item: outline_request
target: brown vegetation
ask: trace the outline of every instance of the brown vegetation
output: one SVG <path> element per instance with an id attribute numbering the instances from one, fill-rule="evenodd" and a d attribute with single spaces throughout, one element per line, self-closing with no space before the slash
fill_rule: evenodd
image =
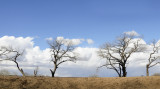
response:
<path id="1" fill-rule="evenodd" d="M 42 77 L 27 77 L 9 76 L 0 76 L 0 89 L 160 89 L 160 77 L 156 76 L 146 77 L 123 77 L 105 78 L 92 78 L 94 77 L 87 78 L 89 77 L 83 78 L 60 78 Z"/>

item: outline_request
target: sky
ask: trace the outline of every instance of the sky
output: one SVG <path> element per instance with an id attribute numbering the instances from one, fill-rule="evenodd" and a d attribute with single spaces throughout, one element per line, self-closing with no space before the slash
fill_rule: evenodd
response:
<path id="1" fill-rule="evenodd" d="M 42 50 L 49 46 L 46 43 L 45 38 L 51 37 L 55 38 L 58 36 L 62 36 L 66 38 L 82 38 L 87 39 L 89 38 L 94 40 L 95 42 L 93 46 L 97 47 L 107 41 L 112 41 L 117 36 L 122 33 L 127 31 L 134 30 L 140 34 L 143 35 L 145 40 L 149 41 L 153 39 L 159 39 L 160 25 L 159 26 L 160 20 L 160 11 L 159 0 L 103 0 L 0 0 L 0 32 L 1 30 L 0 36 L 8 35 L 9 36 L 14 36 L 18 37 L 21 36 L 25 37 L 29 36 L 35 38 L 35 44 L 40 46 Z"/>
<path id="2" fill-rule="evenodd" d="M 146 43 L 147 43 L 154 39 L 158 41 L 160 38 L 159 32 L 160 34 L 160 5 L 159 7 L 160 1 L 158 0 L 0 0 L 0 34 L 1 44 L 5 45 L 9 44 L 16 45 L 19 43 L 19 45 L 25 45 L 22 47 L 29 47 L 31 53 L 36 51 L 38 55 L 48 55 L 46 52 L 49 47 L 46 41 L 50 38 L 63 37 L 67 39 L 75 40 L 79 42 L 79 51 L 84 50 L 89 51 L 88 56 L 86 52 L 86 54 L 80 54 L 84 57 L 81 58 L 89 58 L 87 63 L 90 63 L 83 66 L 89 65 L 86 70 L 83 68 L 79 68 L 83 65 L 77 65 L 77 69 L 78 68 L 85 73 L 84 76 L 91 75 L 86 72 L 91 69 L 91 74 L 95 73 L 94 67 L 92 70 L 94 64 L 93 60 L 97 62 L 98 60 L 97 55 L 96 57 L 92 56 L 95 55 L 95 51 L 99 48 L 99 46 L 106 42 L 114 41 L 116 37 L 125 32 L 134 31 L 141 35 Z M 31 54 L 27 54 L 30 55 L 23 60 L 28 60 L 33 62 L 34 56 L 33 58 Z M 71 76 L 81 76 L 84 74 L 78 74 L 76 75 L 72 73 L 71 74 L 66 71 L 64 74 Z M 108 75 L 100 72 L 99 75 L 102 76 L 112 76 L 112 73 Z M 43 57 L 36 60 L 45 58 L 49 61 L 48 56 L 41 56 Z M 64 69 L 60 69 L 60 76 L 63 76 L 62 70 Z M 43 62 L 42 64 L 46 66 L 48 64 Z M 135 76 L 139 74 L 134 75 L 130 74 L 130 76 Z M 9 38 L 11 42 L 8 42 Z M 72 63 L 67 65 L 73 65 Z M 73 68 L 72 70 L 77 70 Z M 144 72 L 140 74 L 145 74 Z M 68 68 L 72 68 L 71 66 Z"/>

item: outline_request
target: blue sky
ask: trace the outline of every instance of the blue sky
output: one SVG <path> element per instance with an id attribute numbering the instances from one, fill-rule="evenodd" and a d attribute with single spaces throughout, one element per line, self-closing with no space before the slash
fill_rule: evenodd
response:
<path id="1" fill-rule="evenodd" d="M 160 5 L 159 7 L 160 2 L 157 0 L 0 0 L 0 35 L 1 37 L 5 35 L 14 36 L 18 37 L 19 36 L 25 37 L 29 36 L 31 37 L 35 37 L 34 43 L 38 45 L 43 49 L 48 47 L 45 38 L 50 37 L 54 38 L 58 36 L 62 36 L 66 38 L 82 38 L 86 39 L 88 38 L 92 39 L 96 44 L 92 45 L 97 47 L 107 41 L 111 41 L 115 39 L 115 37 L 119 35 L 124 32 L 134 30 L 140 34 L 144 35 L 144 40 L 149 41 L 153 39 L 160 39 Z"/>
<path id="2" fill-rule="evenodd" d="M 134 31 L 144 36 L 145 42 L 149 42 L 153 39 L 160 40 L 160 0 L 0 0 L 0 45 L 14 44 L 12 46 L 29 49 L 23 59 L 28 61 L 23 64 L 27 65 L 25 72 L 27 67 L 36 66 L 36 65 L 44 67 L 43 71 L 42 72 L 50 74 L 49 68 L 50 70 L 52 63 L 48 64 L 50 60 L 50 56 L 49 49 L 44 49 L 49 47 L 45 39 L 49 37 L 56 38 L 57 36 L 61 36 L 65 38 L 74 39 L 92 39 L 94 42 L 94 44 L 87 44 L 87 42 L 80 45 L 78 52 L 80 53 L 80 57 L 86 61 L 79 61 L 75 64 L 63 64 L 57 74 L 59 76 L 88 76 L 95 73 L 97 67 L 104 63 L 105 60 L 100 62 L 99 58 L 96 53 L 99 46 L 108 41 L 112 41 L 123 32 Z M 138 76 L 145 75 L 145 65 L 147 57 L 145 53 L 135 53 L 131 59 L 128 68 L 128 76 Z M 101 70 L 99 74 L 101 76 L 114 76 L 117 74 L 113 71 L 105 71 L 106 69 L 105 70 Z M 155 69 L 151 69 L 152 73 L 159 73 L 159 66 L 155 67 Z M 8 69 L 13 69 L 13 66 L 9 67 L 7 66 Z M 38 47 L 33 47 L 32 43 L 36 44 L 33 46 L 40 46 Z M 34 37 L 33 42 L 30 37 Z M 10 37 L 14 35 L 16 37 Z M 28 36 L 30 38 L 24 38 Z M 137 66 L 134 65 L 137 64 Z"/>

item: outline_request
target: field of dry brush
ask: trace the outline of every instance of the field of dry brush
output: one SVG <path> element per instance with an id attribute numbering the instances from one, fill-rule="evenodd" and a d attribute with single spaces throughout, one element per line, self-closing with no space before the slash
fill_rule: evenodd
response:
<path id="1" fill-rule="evenodd" d="M 146 77 L 132 77 L 120 78 L 116 77 L 110 78 L 97 78 L 91 77 L 87 78 L 64 78 L 56 77 L 58 78 L 44 77 L 28 77 L 10 76 L 0 76 L 0 89 L 160 89 L 160 77 L 156 76 Z"/>

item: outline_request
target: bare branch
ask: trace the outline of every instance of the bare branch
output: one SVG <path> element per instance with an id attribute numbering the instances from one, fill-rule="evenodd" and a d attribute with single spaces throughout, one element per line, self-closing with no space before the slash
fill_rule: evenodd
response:
<path id="1" fill-rule="evenodd" d="M 98 50 L 98 55 L 103 58 L 107 60 L 107 63 L 99 67 L 99 68 L 105 66 L 110 69 L 111 69 L 115 70 L 120 77 L 126 77 L 127 74 L 126 70 L 126 66 L 127 62 L 130 57 L 134 52 L 138 52 L 139 47 L 140 49 L 139 45 L 140 45 L 139 43 L 140 39 L 138 39 L 138 40 L 134 42 L 133 40 L 134 36 L 130 35 L 126 35 L 124 34 L 118 38 L 117 39 L 114 44 L 108 43 L 107 43 L 101 47 L 99 51 Z M 129 46 L 132 45 L 134 46 Z M 123 76 L 122 74 L 123 72 Z"/>
<path id="2" fill-rule="evenodd" d="M 152 51 L 149 55 L 148 62 L 146 65 L 146 76 L 149 76 L 149 68 L 153 67 L 154 66 L 155 66 L 160 63 L 160 62 L 156 60 L 160 59 L 160 56 L 156 55 L 157 54 L 158 54 L 160 46 L 156 45 L 155 39 L 154 41 L 153 39 L 151 47 L 152 45 L 153 49 L 152 47 Z"/>
<path id="3" fill-rule="evenodd" d="M 51 51 L 51 60 L 54 64 L 54 68 L 52 71 L 50 68 L 51 74 L 52 72 L 52 77 L 54 77 L 54 75 L 59 65 L 60 65 L 65 62 L 70 61 L 74 62 L 77 58 L 76 57 L 76 56 L 73 51 L 75 48 L 72 44 L 72 43 L 69 42 L 69 43 L 63 40 L 58 40 L 56 39 L 51 42 L 48 42 L 49 45 L 51 49 L 50 53 Z"/>
<path id="4" fill-rule="evenodd" d="M 154 64 L 149 66 L 149 68 L 150 68 L 158 64 L 160 64 L 160 62 L 158 62 Z"/>
<path id="5" fill-rule="evenodd" d="M 18 62 L 17 61 L 18 57 L 22 55 L 24 51 L 20 53 L 19 51 L 15 50 L 11 47 L 1 47 L 1 50 L 0 51 L 2 52 L 1 56 L 3 60 L 7 60 L 12 61 L 15 63 L 18 69 L 22 74 L 24 77 L 25 75 L 25 74 L 22 68 L 20 68 Z M 15 55 L 10 55 L 10 54 L 14 54 Z"/>

